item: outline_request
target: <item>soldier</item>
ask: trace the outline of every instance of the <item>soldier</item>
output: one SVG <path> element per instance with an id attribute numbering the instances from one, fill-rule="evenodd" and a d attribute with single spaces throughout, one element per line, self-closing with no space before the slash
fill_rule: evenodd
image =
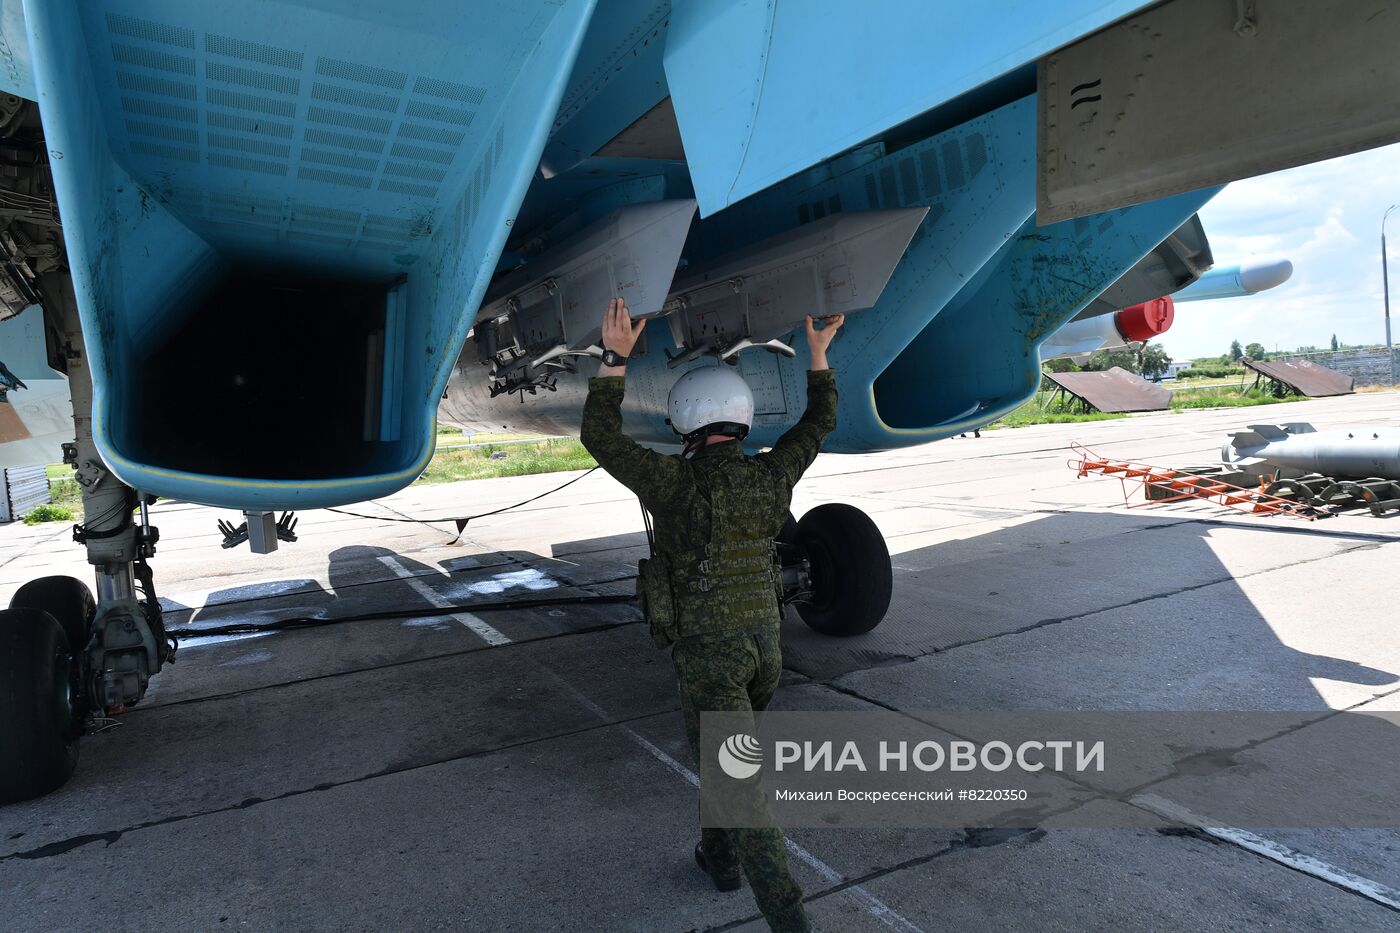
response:
<path id="1" fill-rule="evenodd" d="M 627 358 L 647 322 L 633 322 L 623 300 L 611 300 L 603 321 L 604 364 L 590 382 L 580 439 L 599 464 L 636 494 L 655 520 L 653 555 L 640 566 L 638 590 L 656 647 L 671 647 L 688 739 L 698 757 L 700 711 L 762 711 L 773 697 L 781 674 L 779 582 L 775 576 L 774 541 L 789 515 L 791 492 L 836 424 L 837 391 L 825 354 L 845 316 L 831 316 L 819 330 L 810 315 L 805 321 L 810 360 L 807 409 L 801 419 L 768 452 L 750 457 L 739 446 L 752 424 L 753 395 L 742 377 L 727 364 L 699 367 L 680 377 L 671 390 L 668 405 L 671 425 L 684 442 L 682 455 L 665 456 L 642 447 L 622 433 L 621 413 Z M 800 887 L 791 875 L 781 830 L 772 828 L 703 829 L 694 858 L 720 891 L 738 890 L 742 867 L 764 916 L 774 931 L 809 931 Z"/>

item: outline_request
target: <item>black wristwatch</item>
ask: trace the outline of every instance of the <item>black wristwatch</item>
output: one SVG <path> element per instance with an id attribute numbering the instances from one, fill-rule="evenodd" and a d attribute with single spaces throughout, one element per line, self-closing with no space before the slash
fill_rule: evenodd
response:
<path id="1" fill-rule="evenodd" d="M 628 358 L 610 349 L 604 349 L 601 359 L 603 365 L 611 367 L 616 367 L 625 366 Z"/>

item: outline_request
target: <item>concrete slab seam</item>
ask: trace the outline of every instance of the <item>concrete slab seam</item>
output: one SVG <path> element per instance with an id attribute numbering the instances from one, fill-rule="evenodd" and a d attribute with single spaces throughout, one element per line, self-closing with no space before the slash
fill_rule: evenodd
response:
<path id="1" fill-rule="evenodd" d="M 1158 795 L 1139 792 L 1172 779 L 1173 775 L 1165 775 L 1111 796 L 1066 773 L 1063 778 L 1107 800 L 1117 800 L 1198 829 L 1215 838 L 1232 844 L 1392 909 L 1400 912 L 1400 892 L 1243 829 L 1215 826 L 1183 807 Z M 1229 751 L 1231 757 L 1244 751 L 1249 751 L 1385 697 L 1397 694 L 1399 689 L 1376 694 L 1351 706 L 1320 713 L 1318 717 L 1282 730 L 1272 735 L 1245 743 Z M 819 685 L 861 701 L 896 713 L 917 722 L 924 722 L 908 712 L 866 696 L 855 690 L 832 683 Z M 974 738 L 949 730 L 949 734 L 968 740 Z M 1056 812 L 1063 813 L 1083 805 L 1077 804 Z"/>
<path id="2" fill-rule="evenodd" d="M 324 782 L 308 787 L 294 789 L 269 797 L 252 797 L 230 805 L 149 820 L 119 829 L 83 834 L 27 850 L 0 855 L 0 863 L 15 860 L 33 860 L 55 857 L 94 842 L 104 842 L 110 846 L 129 833 L 250 808 L 257 806 L 403 774 L 543 743 L 598 732 L 631 720 L 604 722 L 568 731 L 534 737 L 487 748 L 471 750 L 462 754 L 422 761 L 398 767 L 391 767 L 337 781 Z M 658 715 L 652 712 L 634 717 L 639 720 Z"/>
<path id="3" fill-rule="evenodd" d="M 868 913 L 888 926 L 904 933 L 924 933 L 920 928 L 858 885 L 846 888 L 864 907 Z M 699 778 L 696 774 L 628 726 L 619 724 L 624 734 L 693 786 L 699 788 Z M 839 872 L 791 839 L 785 837 L 786 846 L 793 855 L 813 869 L 829 883 L 836 884 L 846 880 Z M 600 718 L 611 722 L 611 718 L 604 710 L 547 665 L 541 665 L 542 669 L 579 703 Z"/>

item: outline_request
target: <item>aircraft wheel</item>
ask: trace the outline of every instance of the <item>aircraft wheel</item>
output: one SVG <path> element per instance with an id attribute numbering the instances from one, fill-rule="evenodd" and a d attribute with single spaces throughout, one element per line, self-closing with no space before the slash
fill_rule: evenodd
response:
<path id="1" fill-rule="evenodd" d="M 89 587 L 78 579 L 67 576 L 47 576 L 30 581 L 19 588 L 11 599 L 10 608 L 26 608 L 43 610 L 53 616 L 63 629 L 67 637 L 69 647 L 76 658 L 87 646 L 90 625 L 96 610 L 96 605 Z"/>
<path id="2" fill-rule="evenodd" d="M 75 710 L 74 664 L 63 628 L 48 612 L 31 608 L 14 608 L 0 611 L 0 804 L 25 800 L 50 792 L 66 782 L 77 765 L 81 721 Z"/>
<path id="3" fill-rule="evenodd" d="M 798 528 L 798 522 L 790 511 L 782 528 L 775 539 L 778 549 L 779 557 L 784 567 L 798 562 L 802 559 L 800 534 Z"/>
<path id="4" fill-rule="evenodd" d="M 806 558 L 800 540 L 797 521 L 790 511 L 783 525 L 775 539 L 776 552 L 780 566 L 784 571 L 802 564 Z M 791 594 L 785 584 L 779 600 L 778 608 L 780 619 L 786 621 L 788 617 L 788 607 Z"/>
<path id="5" fill-rule="evenodd" d="M 796 603 L 799 613 L 808 626 L 822 634 L 845 637 L 867 633 L 877 626 L 887 611 L 892 591 L 892 568 L 886 543 L 873 521 L 861 510 L 847 504 L 827 503 L 807 512 L 798 523 L 799 538 L 808 558 L 812 592 L 810 598 Z"/>

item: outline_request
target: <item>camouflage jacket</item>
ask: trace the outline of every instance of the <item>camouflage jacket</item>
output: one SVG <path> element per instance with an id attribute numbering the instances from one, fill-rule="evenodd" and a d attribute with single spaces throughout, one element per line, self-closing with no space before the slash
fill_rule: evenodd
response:
<path id="1" fill-rule="evenodd" d="M 704 446 L 691 458 L 660 454 L 642 446 L 623 434 L 621 412 L 624 384 L 623 377 L 592 378 L 581 429 L 581 442 L 605 470 L 635 493 L 655 519 L 655 545 L 650 567 L 642 566 L 639 587 L 658 647 L 680 639 L 752 629 L 779 623 L 778 582 L 774 569 L 773 542 L 789 514 L 792 489 L 815 458 L 824 439 L 835 427 L 837 399 L 834 371 L 808 372 L 808 403 L 802 418 L 767 452 L 749 457 L 735 441 Z"/>

